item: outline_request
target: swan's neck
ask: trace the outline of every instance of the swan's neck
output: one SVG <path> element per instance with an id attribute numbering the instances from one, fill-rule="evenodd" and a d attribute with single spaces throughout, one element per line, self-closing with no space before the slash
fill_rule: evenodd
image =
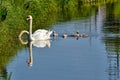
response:
<path id="1" fill-rule="evenodd" d="M 29 34 L 30 32 L 30 40 L 33 40 L 32 33 L 32 18 L 30 21 Z"/>

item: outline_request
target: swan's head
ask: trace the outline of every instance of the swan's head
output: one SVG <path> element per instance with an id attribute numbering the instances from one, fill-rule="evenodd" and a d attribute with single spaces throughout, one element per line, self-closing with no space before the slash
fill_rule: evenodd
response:
<path id="1" fill-rule="evenodd" d="M 32 16 L 30 15 L 28 15 L 26 20 L 32 20 Z"/>

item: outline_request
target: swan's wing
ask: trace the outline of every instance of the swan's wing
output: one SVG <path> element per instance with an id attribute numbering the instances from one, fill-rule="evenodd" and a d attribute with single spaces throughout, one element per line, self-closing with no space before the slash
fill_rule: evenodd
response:
<path id="1" fill-rule="evenodd" d="M 36 34 L 39 33 L 44 34 L 48 32 L 48 31 L 43 29 L 39 29 L 37 30 L 32 34 Z"/>
<path id="2" fill-rule="evenodd" d="M 44 39 L 49 39 L 51 34 L 52 34 L 52 31 L 43 29 L 40 29 L 36 31 L 31 35 L 37 40 Z"/>

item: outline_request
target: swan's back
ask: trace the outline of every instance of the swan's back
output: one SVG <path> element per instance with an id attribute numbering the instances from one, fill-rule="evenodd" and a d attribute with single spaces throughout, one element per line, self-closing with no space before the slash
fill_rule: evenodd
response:
<path id="1" fill-rule="evenodd" d="M 51 35 L 53 31 L 43 29 L 39 29 L 33 33 L 32 36 L 35 40 L 45 40 L 50 39 L 50 35 Z"/>

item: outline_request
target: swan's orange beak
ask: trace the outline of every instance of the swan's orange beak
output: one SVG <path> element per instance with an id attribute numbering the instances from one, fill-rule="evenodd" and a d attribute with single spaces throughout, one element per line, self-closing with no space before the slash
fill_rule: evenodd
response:
<path id="1" fill-rule="evenodd" d="M 28 18 L 27 16 L 26 20 L 30 20 L 29 16 Z"/>

